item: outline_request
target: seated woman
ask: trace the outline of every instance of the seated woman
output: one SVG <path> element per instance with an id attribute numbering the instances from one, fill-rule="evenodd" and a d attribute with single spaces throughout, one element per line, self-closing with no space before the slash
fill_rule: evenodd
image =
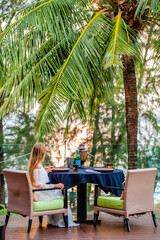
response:
<path id="1" fill-rule="evenodd" d="M 62 191 L 64 187 L 65 186 L 61 183 L 55 184 L 47 184 L 48 181 L 49 183 L 49 179 L 47 173 L 49 173 L 53 168 L 51 165 L 46 172 L 42 165 L 42 163 L 45 157 L 46 151 L 45 145 L 42 143 L 37 143 L 33 146 L 32 150 L 31 155 L 29 160 L 28 169 L 29 174 L 33 188 L 41 189 L 50 187 L 53 188 L 60 188 L 61 190 L 55 190 L 43 191 L 37 192 L 33 194 L 33 200 L 35 201 L 39 201 L 52 200 L 58 198 L 64 198 L 61 189 Z M 52 225 L 55 226 L 61 227 L 65 227 L 64 220 L 62 214 L 58 214 L 54 215 L 51 215 L 47 217 L 47 222 Z M 79 224 L 74 223 L 73 220 L 72 213 L 70 208 L 68 205 L 68 225 L 69 227 L 78 226 Z"/>

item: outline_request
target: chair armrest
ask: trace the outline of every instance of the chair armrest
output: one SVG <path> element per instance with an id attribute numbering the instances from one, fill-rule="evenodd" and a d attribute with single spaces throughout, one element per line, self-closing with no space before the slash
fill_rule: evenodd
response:
<path id="1" fill-rule="evenodd" d="M 40 191 L 46 191 L 51 190 L 55 190 L 59 189 L 60 191 L 60 188 L 43 188 L 39 189 L 32 189 L 33 192 Z"/>
<path id="2" fill-rule="evenodd" d="M 123 190 L 125 189 L 120 187 L 106 186 L 102 185 L 98 185 L 98 188 L 99 186 L 102 190 L 102 188 L 106 188 L 118 190 Z"/>

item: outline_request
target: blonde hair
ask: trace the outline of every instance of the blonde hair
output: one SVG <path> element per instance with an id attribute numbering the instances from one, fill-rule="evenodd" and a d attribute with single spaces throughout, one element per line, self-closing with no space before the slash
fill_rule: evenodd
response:
<path id="1" fill-rule="evenodd" d="M 39 163 L 43 161 L 45 157 L 46 151 L 45 145 L 42 143 L 37 143 L 33 146 L 29 161 L 28 166 L 28 170 L 32 185 L 33 187 L 34 183 L 34 170 Z"/>

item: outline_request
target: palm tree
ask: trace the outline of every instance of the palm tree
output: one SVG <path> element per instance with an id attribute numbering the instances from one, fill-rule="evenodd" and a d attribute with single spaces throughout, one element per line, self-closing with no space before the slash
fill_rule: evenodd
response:
<path id="1" fill-rule="evenodd" d="M 158 0 L 130 0 L 120 1 L 116 0 L 100 1 L 95 1 L 99 9 L 93 7 L 92 2 L 85 0 L 42 0 L 34 3 L 19 11 L 16 16 L 17 20 L 0 35 L 0 65 L 2 76 L 4 83 L 0 90 L 0 97 L 4 99 L 4 103 L 0 111 L 0 115 L 5 114 L 12 110 L 16 110 L 20 108 L 27 109 L 34 106 L 35 99 L 37 98 L 40 104 L 40 108 L 36 122 L 36 129 L 40 137 L 53 130 L 53 128 L 66 119 L 68 124 L 77 114 L 84 122 L 86 118 L 87 111 L 84 107 L 92 104 L 91 111 L 92 116 L 96 111 L 100 102 L 105 101 L 105 97 L 112 92 L 110 80 L 115 78 L 114 71 L 117 70 L 123 78 L 125 91 L 126 113 L 127 138 L 128 144 L 128 168 L 137 168 L 137 118 L 138 120 L 136 75 L 135 71 L 136 63 L 142 58 L 138 46 L 138 32 L 143 30 L 144 24 L 158 24 L 160 14 Z"/>

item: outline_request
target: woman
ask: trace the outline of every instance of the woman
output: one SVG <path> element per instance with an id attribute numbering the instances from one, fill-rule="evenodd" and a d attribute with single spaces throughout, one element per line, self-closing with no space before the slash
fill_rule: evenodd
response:
<path id="1" fill-rule="evenodd" d="M 44 160 L 46 153 L 46 149 L 44 144 L 42 143 L 37 143 L 33 146 L 32 150 L 31 155 L 29 160 L 28 169 L 29 174 L 33 188 L 41 189 L 50 187 L 53 188 L 60 188 L 60 190 L 55 190 L 43 191 L 37 192 L 33 194 L 33 200 L 35 201 L 39 201 L 52 200 L 58 198 L 64 198 L 64 197 L 61 190 L 63 190 L 64 186 L 62 183 L 54 184 L 47 184 L 49 181 L 48 174 L 53 168 L 51 165 L 46 172 L 44 168 L 43 169 L 42 163 Z M 65 227 L 65 226 L 62 214 L 58 214 L 54 215 L 51 215 L 47 217 L 47 222 L 52 225 L 55 226 L 61 227 Z M 69 227 L 78 226 L 79 224 L 74 223 L 73 220 L 72 213 L 70 208 L 68 205 L 68 225 Z"/>

